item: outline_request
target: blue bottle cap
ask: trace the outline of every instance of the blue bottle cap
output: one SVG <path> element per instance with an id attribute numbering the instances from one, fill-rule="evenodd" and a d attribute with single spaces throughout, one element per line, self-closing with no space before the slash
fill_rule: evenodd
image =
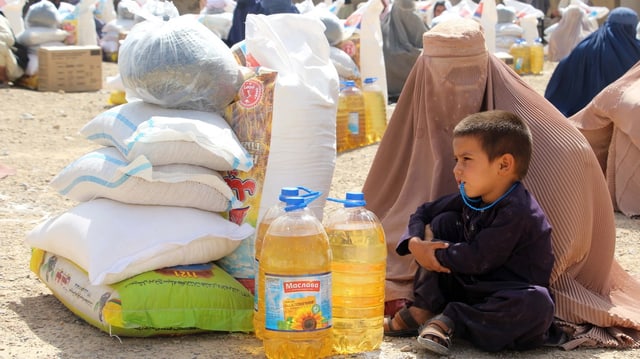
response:
<path id="1" fill-rule="evenodd" d="M 285 197 L 285 199 L 286 207 L 284 208 L 286 212 L 289 212 L 294 210 L 301 209 L 306 207 L 306 202 L 305 198 L 298 196 L 292 196 L 290 197 Z"/>
<path id="2" fill-rule="evenodd" d="M 344 204 L 344 208 L 361 207 L 366 206 L 366 202 L 364 199 L 364 194 L 361 192 L 346 192 L 346 199 L 327 198 L 327 200 Z"/>
<path id="3" fill-rule="evenodd" d="M 284 202 L 286 197 L 297 196 L 299 195 L 299 191 L 297 187 L 282 187 L 280 193 L 279 200 Z"/>

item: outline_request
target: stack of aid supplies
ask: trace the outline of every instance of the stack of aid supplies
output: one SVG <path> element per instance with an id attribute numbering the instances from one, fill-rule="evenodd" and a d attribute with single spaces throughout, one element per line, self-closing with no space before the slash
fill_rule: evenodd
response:
<path id="1" fill-rule="evenodd" d="M 91 324 L 111 334 L 126 336 L 146 336 L 158 334 L 177 334 L 208 330 L 233 331 L 250 331 L 253 299 L 250 292 L 213 262 L 233 252 L 255 230 L 248 224 L 237 224 L 227 220 L 221 213 L 242 205 L 222 177 L 223 170 L 247 171 L 253 166 L 252 158 L 220 114 L 233 99 L 244 79 L 239 67 L 224 44 L 205 28 L 192 26 L 176 18 L 169 22 L 144 21 L 122 46 L 119 66 L 125 85 L 135 98 L 128 103 L 102 112 L 85 124 L 80 133 L 101 147 L 75 160 L 54 177 L 50 184 L 59 194 L 81 203 L 56 217 L 45 220 L 28 234 L 27 243 L 34 248 L 30 267 L 68 308 Z"/>
<path id="2" fill-rule="evenodd" d="M 277 125 L 275 93 L 278 86 L 276 71 L 269 71 L 265 77 L 239 65 L 228 47 L 202 24 L 180 16 L 165 21 L 146 20 L 133 28 L 119 50 L 119 71 L 127 92 L 128 103 L 107 110 L 89 121 L 79 132 L 101 147 L 75 160 L 52 179 L 51 186 L 62 195 L 81 203 L 58 216 L 44 220 L 27 235 L 26 242 L 32 249 L 31 268 L 65 306 L 90 324 L 110 334 L 122 336 L 146 336 L 186 334 L 205 331 L 252 331 L 253 302 L 252 285 L 254 227 L 262 207 L 267 208 L 277 201 L 277 196 L 269 196 L 291 181 L 328 192 L 335 162 L 335 137 L 318 136 L 314 139 L 300 131 L 285 135 Z M 324 96 L 327 103 L 299 103 L 307 110 L 316 106 L 329 109 L 335 117 L 335 98 Z M 337 80 L 329 76 L 317 82 L 333 82 L 337 86 Z M 255 127 L 267 117 L 268 127 Z M 324 120 L 326 114 L 320 109 L 317 118 Z M 293 149 L 288 139 L 297 135 Z M 270 147 L 284 150 L 269 154 Z M 280 172 L 293 170 L 298 169 L 288 176 Z M 269 98 L 273 101 L 264 105 L 264 98 Z M 308 95 L 297 87 L 297 94 Z"/>

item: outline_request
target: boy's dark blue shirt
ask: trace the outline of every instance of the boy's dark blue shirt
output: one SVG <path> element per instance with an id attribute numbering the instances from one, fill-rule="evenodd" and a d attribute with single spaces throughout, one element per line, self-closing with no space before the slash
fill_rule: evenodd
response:
<path id="1" fill-rule="evenodd" d="M 466 275 L 470 281 L 492 282 L 507 281 L 518 281 L 548 287 L 554 262 L 554 258 L 551 241 L 551 226 L 538 202 L 520 183 L 510 194 L 492 207 L 482 211 L 474 210 L 465 205 L 460 194 L 451 194 L 422 205 L 411 215 L 407 232 L 398 244 L 396 252 L 401 255 L 409 254 L 408 241 L 411 237 L 425 238 L 425 227 L 438 215 L 445 212 L 455 212 L 461 215 L 461 223 L 464 227 L 464 238 L 435 238 L 438 240 L 450 242 L 449 248 L 436 250 L 436 257 L 442 266 L 449 268 L 453 272 Z"/>

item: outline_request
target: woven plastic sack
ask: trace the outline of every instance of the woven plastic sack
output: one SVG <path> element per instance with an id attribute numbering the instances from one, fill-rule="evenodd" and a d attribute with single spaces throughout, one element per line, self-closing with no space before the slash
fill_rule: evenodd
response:
<path id="1" fill-rule="evenodd" d="M 68 309 L 91 325 L 111 335 L 134 337 L 167 336 L 183 335 L 208 331 L 252 332 L 253 297 L 249 291 L 219 267 L 212 263 L 194 264 L 156 269 L 110 285 L 95 285 L 90 283 L 86 271 L 68 259 L 34 247 L 30 263 L 30 269 Z"/>

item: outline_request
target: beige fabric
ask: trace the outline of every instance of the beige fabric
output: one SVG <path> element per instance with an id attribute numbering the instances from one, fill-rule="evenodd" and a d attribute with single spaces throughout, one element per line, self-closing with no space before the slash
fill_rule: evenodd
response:
<path id="1" fill-rule="evenodd" d="M 569 119 L 585 136 L 591 145 L 606 176 L 610 194 L 616 209 L 628 216 L 636 216 L 640 215 L 640 147 L 640 123 L 638 119 L 640 108 L 640 62 L 619 79 L 604 89 L 582 110 L 574 115 Z"/>
<path id="2" fill-rule="evenodd" d="M 411 256 L 400 257 L 395 254 L 395 246 L 406 226 L 410 214 L 422 203 L 457 190 L 452 172 L 454 163 L 451 148 L 452 130 L 456 123 L 468 114 L 484 110 L 500 109 L 514 112 L 526 120 L 531 129 L 534 145 L 532 162 L 525 184 L 542 205 L 553 227 L 553 243 L 556 259 L 551 281 L 557 305 L 556 316 L 567 323 L 583 324 L 588 323 L 604 327 L 622 326 L 640 330 L 640 305 L 628 299 L 640 296 L 640 284 L 633 280 L 614 262 L 615 224 L 612 204 L 608 195 L 606 182 L 596 158 L 584 136 L 551 104 L 527 84 L 505 64 L 485 50 L 483 36 L 477 23 L 472 20 L 451 20 L 438 25 L 424 35 L 424 53 L 417 61 L 402 92 L 363 188 L 370 209 L 380 217 L 384 227 L 389 249 L 386 300 L 412 297 L 411 288 L 416 265 Z M 608 341 L 593 339 L 597 345 L 610 346 Z M 613 340 L 621 346 L 630 343 Z"/>
<path id="3" fill-rule="evenodd" d="M 19 66 L 16 58 L 12 51 L 12 48 L 15 44 L 15 38 L 8 20 L 4 15 L 0 15 L 0 70 L 5 71 L 9 81 L 13 81 L 22 76 L 24 72 Z"/>

